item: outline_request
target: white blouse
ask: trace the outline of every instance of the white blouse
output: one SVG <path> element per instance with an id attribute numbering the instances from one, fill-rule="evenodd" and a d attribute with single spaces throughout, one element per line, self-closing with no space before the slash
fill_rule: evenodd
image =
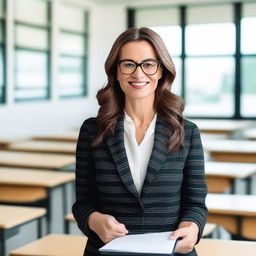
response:
<path id="1" fill-rule="evenodd" d="M 143 184 L 146 174 L 149 161 L 152 152 L 154 141 L 155 127 L 157 115 L 156 113 L 154 117 L 145 133 L 144 137 L 141 143 L 138 145 L 136 138 L 136 132 L 135 125 L 132 119 L 124 111 L 124 142 L 129 165 L 134 182 L 137 190 L 140 195 L 142 188 Z"/>

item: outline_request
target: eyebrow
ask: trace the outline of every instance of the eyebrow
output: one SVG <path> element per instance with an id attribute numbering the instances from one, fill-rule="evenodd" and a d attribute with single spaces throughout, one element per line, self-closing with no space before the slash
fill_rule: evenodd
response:
<path id="1" fill-rule="evenodd" d="M 148 59 L 143 60 L 141 63 L 149 61 L 157 61 L 157 60 L 152 58 L 148 58 Z M 134 61 L 136 60 L 128 59 L 122 59 L 119 61 L 131 61 L 137 63 L 139 62 Z"/>

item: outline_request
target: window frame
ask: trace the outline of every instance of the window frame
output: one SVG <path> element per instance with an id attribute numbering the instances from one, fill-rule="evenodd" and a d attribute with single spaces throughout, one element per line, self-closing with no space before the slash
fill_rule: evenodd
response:
<path id="1" fill-rule="evenodd" d="M 241 44 L 242 40 L 241 39 L 241 26 L 243 15 L 243 4 L 239 3 L 237 3 L 236 6 L 237 6 L 236 13 L 236 20 L 238 29 L 237 30 L 237 36 L 238 34 L 239 38 L 237 38 L 237 46 L 239 50 L 239 53 L 237 57 L 237 63 L 239 71 L 238 78 L 239 82 L 236 87 L 238 96 L 236 94 L 237 99 L 239 102 L 238 106 L 240 111 L 238 117 L 236 118 L 241 119 L 256 119 L 256 115 L 255 117 L 247 117 L 242 115 L 242 110 L 241 112 L 242 107 L 242 103 L 241 105 L 242 99 L 242 93 L 243 89 L 242 78 L 242 63 L 244 58 L 254 58 L 256 61 L 256 52 L 254 53 L 242 53 Z"/>
<path id="2" fill-rule="evenodd" d="M 6 76 L 7 69 L 6 66 L 6 13 L 7 7 L 6 9 L 7 4 L 6 0 L 1 0 L 3 5 L 3 17 L 0 17 L 0 21 L 2 28 L 2 35 L 3 41 L 4 42 L 0 43 L 0 47 L 2 50 L 2 61 L 3 65 L 2 69 L 3 73 L 3 86 L 1 87 L 0 88 L 1 91 L 0 104 L 5 104 L 6 102 L 6 83 L 7 85 Z"/>
<path id="3" fill-rule="evenodd" d="M 61 99 L 66 99 L 79 98 L 83 97 L 88 96 L 88 80 L 87 82 L 88 74 L 88 47 L 89 37 L 88 33 L 89 21 L 89 12 L 86 10 L 82 10 L 84 18 L 84 22 L 85 26 L 86 26 L 85 31 L 81 32 L 70 30 L 72 29 L 60 28 L 59 30 L 59 34 L 64 33 L 70 35 L 76 35 L 83 36 L 84 42 L 84 54 L 82 55 L 71 54 L 59 53 L 58 58 L 60 59 L 61 57 L 72 58 L 80 59 L 82 62 L 82 70 L 85 72 L 82 72 L 82 78 L 83 80 L 81 90 L 82 88 L 82 93 L 77 95 L 61 95 L 60 92 L 61 88 L 59 83 L 58 86 L 58 98 Z M 58 71 L 58 78 L 60 75 L 60 71 Z M 58 65 L 58 70 L 60 69 L 60 65 Z"/>
<path id="4" fill-rule="evenodd" d="M 51 41 L 51 6 L 51 2 L 47 0 L 39 0 L 45 2 L 47 5 L 47 20 L 49 21 L 47 25 L 41 25 L 33 24 L 28 22 L 18 21 L 14 18 L 14 27 L 13 31 L 14 37 L 14 59 L 15 59 L 17 51 L 22 50 L 20 51 L 24 51 L 38 53 L 45 53 L 46 59 L 47 59 L 46 64 L 46 75 L 47 85 L 45 89 L 46 89 L 46 96 L 44 97 L 25 97 L 20 99 L 15 97 L 15 92 L 16 92 L 23 89 L 18 87 L 16 81 L 17 73 L 16 69 L 18 65 L 14 64 L 13 69 L 13 73 L 14 77 L 13 86 L 14 95 L 13 98 L 14 102 L 24 102 L 41 101 L 45 101 L 50 100 L 51 96 Z M 47 50 L 37 49 L 30 47 L 18 46 L 16 43 L 17 34 L 16 33 L 16 27 L 17 25 L 21 25 L 29 28 L 42 29 L 46 31 L 48 39 L 47 42 L 48 48 Z M 15 60 L 14 63 L 16 63 Z"/>

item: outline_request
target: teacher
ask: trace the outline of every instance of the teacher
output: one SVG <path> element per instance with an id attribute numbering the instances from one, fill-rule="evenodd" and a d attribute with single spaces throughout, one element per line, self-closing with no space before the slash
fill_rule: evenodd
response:
<path id="1" fill-rule="evenodd" d="M 176 74 L 173 62 L 162 40 L 157 33 L 147 28 L 130 28 L 121 34 L 114 43 L 105 63 L 105 70 L 108 78 L 105 86 L 98 92 L 97 97 L 100 106 L 97 117 L 85 120 L 80 130 L 76 154 L 76 201 L 73 206 L 73 214 L 81 231 L 89 238 L 83 255 L 90 256 L 111 255 L 97 251 L 102 246 L 115 238 L 124 236 L 128 234 L 135 234 L 168 231 L 175 231 L 169 239 L 182 238 L 177 245 L 175 255 L 197 256 L 194 246 L 201 237 L 207 217 L 207 209 L 205 205 L 205 199 L 207 191 L 204 170 L 204 156 L 199 131 L 196 125 L 184 119 L 182 113 L 184 108 L 184 104 L 181 98 L 171 92 L 171 87 Z M 118 256 L 131 255 L 135 254 L 118 253 Z"/>

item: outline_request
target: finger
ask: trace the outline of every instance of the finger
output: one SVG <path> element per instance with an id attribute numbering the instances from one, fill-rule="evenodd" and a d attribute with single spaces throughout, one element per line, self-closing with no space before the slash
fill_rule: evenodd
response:
<path id="1" fill-rule="evenodd" d="M 125 226 L 124 224 L 120 223 L 120 229 L 124 230 L 123 231 L 123 232 L 128 233 L 128 231 Z"/>
<path id="2" fill-rule="evenodd" d="M 119 232 L 113 231 L 112 230 L 111 235 L 113 238 L 120 237 L 122 237 L 126 235 L 127 234 L 123 232 Z"/>
<path id="3" fill-rule="evenodd" d="M 126 228 L 124 224 L 117 222 L 119 221 L 114 221 L 112 227 L 111 227 L 113 231 L 119 232 L 122 233 L 126 233 L 127 235 L 128 231 Z"/>
<path id="4" fill-rule="evenodd" d="M 188 234 L 188 230 L 185 228 L 180 228 L 174 231 L 173 232 L 169 238 L 169 239 L 174 240 L 172 239 L 177 239 L 179 237 L 183 237 L 187 235 Z"/>

